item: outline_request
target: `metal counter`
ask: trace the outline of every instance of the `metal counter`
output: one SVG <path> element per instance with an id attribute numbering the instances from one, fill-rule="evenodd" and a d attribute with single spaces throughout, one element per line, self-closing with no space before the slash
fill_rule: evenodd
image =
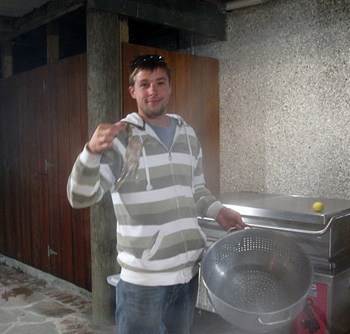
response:
<path id="1" fill-rule="evenodd" d="M 253 228 L 272 229 L 290 237 L 300 245 L 310 257 L 314 270 L 314 283 L 309 296 L 309 301 L 304 313 L 299 316 L 295 323 L 294 334 L 301 334 L 311 333 L 320 334 L 346 334 L 350 332 L 350 277 L 350 201 L 336 199 L 256 193 L 252 192 L 237 192 L 220 195 L 220 200 L 226 206 L 241 213 L 244 222 Z M 200 225 L 207 236 L 208 246 L 226 234 L 214 220 L 203 217 L 198 219 Z M 200 283 L 197 307 L 214 312 L 209 300 L 205 287 Z M 324 203 L 324 211 L 314 213 L 313 204 L 316 200 Z M 317 330 L 311 326 L 319 326 Z"/>

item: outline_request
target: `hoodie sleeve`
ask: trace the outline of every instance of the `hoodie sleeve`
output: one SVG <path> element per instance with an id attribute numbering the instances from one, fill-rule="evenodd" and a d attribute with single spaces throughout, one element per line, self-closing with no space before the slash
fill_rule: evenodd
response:
<path id="1" fill-rule="evenodd" d="M 100 154 L 94 154 L 89 151 L 86 145 L 75 161 L 70 175 L 68 179 L 67 190 L 67 195 L 69 202 L 73 208 L 83 208 L 91 206 L 99 202 L 103 197 L 106 192 L 114 190 L 116 180 L 119 178 L 124 162 L 125 153 L 129 134 L 123 133 L 114 139 L 112 148 Z M 132 113 L 122 120 L 138 128 L 144 127 L 143 121 L 137 113 Z"/>
<path id="2" fill-rule="evenodd" d="M 113 149 L 107 151 L 102 154 L 94 154 L 89 151 L 86 145 L 77 158 L 74 164 L 70 175 L 68 179 L 67 188 L 67 195 L 69 202 L 73 208 L 85 208 L 93 205 L 99 202 L 107 191 L 111 190 L 122 168 L 123 162 L 122 155 L 117 150 Z"/>
<path id="3" fill-rule="evenodd" d="M 202 149 L 197 138 L 198 151 L 197 158 L 195 159 L 194 180 L 194 198 L 199 216 L 206 216 L 215 219 L 219 211 L 224 205 L 219 201 L 215 197 L 206 186 L 205 181 L 202 163 L 203 159 L 202 153 Z"/>
<path id="4" fill-rule="evenodd" d="M 203 217 L 204 216 L 209 217 L 214 219 L 216 218 L 218 213 L 223 206 L 221 202 L 217 200 L 215 196 L 211 194 L 210 190 L 204 185 L 206 184 L 204 184 L 196 186 L 195 190 L 194 197 L 196 204 L 198 215 Z"/>

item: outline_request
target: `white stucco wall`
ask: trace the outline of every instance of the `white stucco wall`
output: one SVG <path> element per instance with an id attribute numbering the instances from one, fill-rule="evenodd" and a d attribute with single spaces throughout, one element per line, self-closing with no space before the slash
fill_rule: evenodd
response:
<path id="1" fill-rule="evenodd" d="M 273 0 L 265 4 L 229 12 L 227 22 L 227 41 L 202 44 L 198 42 L 194 49 L 196 54 L 218 58 L 220 62 L 220 127 L 221 191 L 253 191 L 350 199 L 350 0 Z"/>

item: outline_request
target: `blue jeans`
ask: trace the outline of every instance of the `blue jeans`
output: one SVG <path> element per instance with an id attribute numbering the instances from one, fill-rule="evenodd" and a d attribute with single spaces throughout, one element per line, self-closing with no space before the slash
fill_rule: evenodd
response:
<path id="1" fill-rule="evenodd" d="M 170 286 L 159 286 L 153 287 L 131 284 L 120 280 L 117 286 L 117 295 L 116 318 L 118 329 L 118 334 L 189 334 L 193 319 L 198 290 L 198 274 L 189 283 Z"/>

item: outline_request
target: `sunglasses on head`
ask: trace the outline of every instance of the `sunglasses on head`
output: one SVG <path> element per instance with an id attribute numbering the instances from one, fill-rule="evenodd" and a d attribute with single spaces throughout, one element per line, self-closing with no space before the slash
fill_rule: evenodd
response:
<path id="1" fill-rule="evenodd" d="M 130 63 L 131 68 L 136 69 L 134 68 L 143 67 L 149 67 L 166 66 L 165 61 L 163 57 L 159 55 L 144 55 L 136 58 Z"/>

